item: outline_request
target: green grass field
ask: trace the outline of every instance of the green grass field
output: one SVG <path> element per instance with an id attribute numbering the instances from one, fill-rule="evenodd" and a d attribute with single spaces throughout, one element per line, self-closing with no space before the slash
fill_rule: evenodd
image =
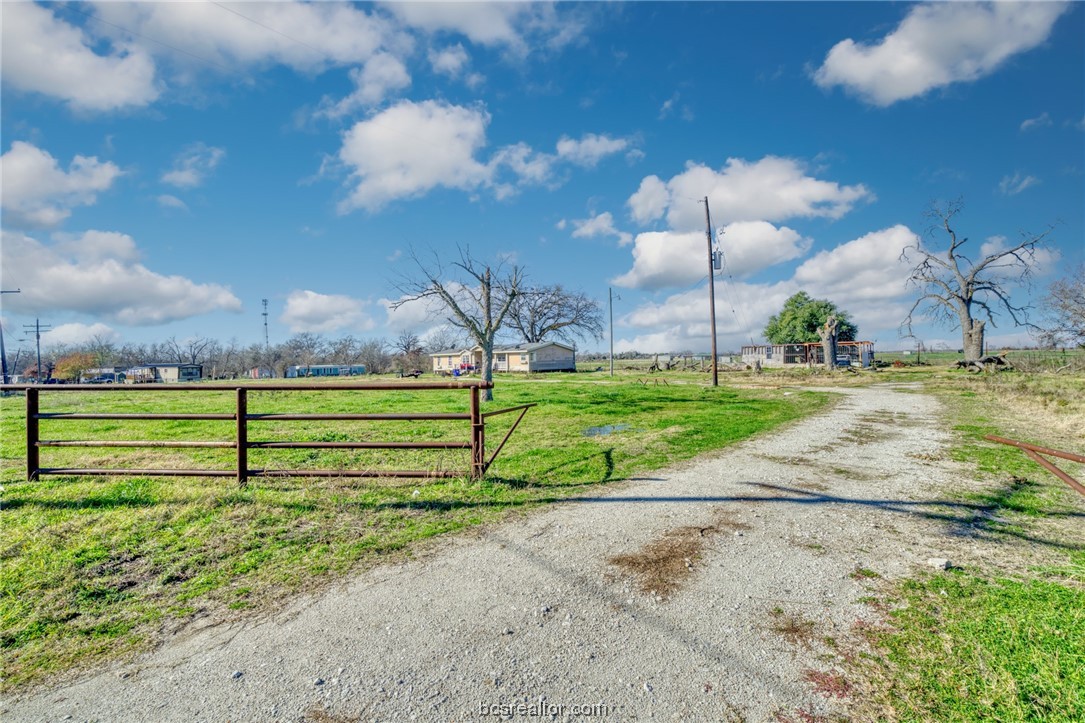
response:
<path id="1" fill-rule="evenodd" d="M 241 490 L 233 479 L 156 477 L 51 477 L 25 482 L 25 434 L 22 397 L 0 398 L 3 544 L 0 583 L 4 685 L 9 691 L 77 667 L 147 648 L 159 633 L 205 611 L 257 609 L 393 554 L 404 554 L 434 536 L 497 520 L 508 513 L 591 491 L 598 486 L 717 449 L 825 407 L 828 394 L 784 394 L 777 390 L 714 388 L 695 383 L 641 384 L 635 381 L 606 382 L 573 375 L 500 379 L 488 410 L 536 402 L 484 481 L 318 478 L 253 479 Z M 311 393 L 250 392 L 249 412 L 467 411 L 468 397 L 464 391 Z M 204 385 L 193 392 L 42 392 L 41 411 L 162 412 L 230 412 L 234 397 Z M 467 439 L 467 422 L 271 422 L 250 424 L 250 439 L 371 440 Z M 372 453 L 300 450 L 253 451 L 250 467 L 467 469 L 466 451 Z M 231 440 L 232 421 L 64 421 L 42 420 L 42 439 L 112 439 Z M 234 450 L 85 449 L 44 448 L 42 467 L 229 468 Z M 494 416 L 487 432 L 492 451 L 515 415 Z M 586 436 L 586 429 L 627 424 L 603 436 Z"/>

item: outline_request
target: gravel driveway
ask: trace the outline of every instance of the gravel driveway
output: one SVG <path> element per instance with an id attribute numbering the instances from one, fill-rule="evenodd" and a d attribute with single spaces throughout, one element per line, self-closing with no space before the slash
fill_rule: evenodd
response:
<path id="1" fill-rule="evenodd" d="M 4 703 L 3 720 L 199 721 L 494 720 L 502 719 L 613 720 L 771 720 L 778 714 L 831 714 L 839 703 L 814 689 L 810 671 L 825 671 L 819 640 L 846 636 L 854 622 L 872 614 L 861 602 L 867 571 L 902 576 L 933 557 L 968 558 L 976 542 L 954 534 L 937 499 L 961 470 L 943 459 L 948 443 L 935 398 L 898 385 L 862 389 L 835 389 L 844 399 L 833 410 L 695 462 L 613 486 L 607 493 L 556 504 L 510 521 L 451 539 L 413 561 L 377 567 L 263 619 L 185 631 L 145 657 L 61 688 Z"/>

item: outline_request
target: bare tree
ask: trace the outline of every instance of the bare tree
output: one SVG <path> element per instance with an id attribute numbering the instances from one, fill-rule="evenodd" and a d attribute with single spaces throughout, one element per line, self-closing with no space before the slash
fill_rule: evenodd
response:
<path id="1" fill-rule="evenodd" d="M 411 256 L 421 277 L 404 277 L 395 287 L 404 295 L 390 306 L 393 310 L 413 301 L 435 302 L 438 308 L 446 314 L 448 323 L 463 330 L 481 348 L 482 356 L 481 378 L 485 381 L 492 381 L 494 340 L 506 320 L 513 302 L 520 293 L 523 273 L 520 267 L 484 264 L 471 256 L 468 247 L 458 247 L 459 259 L 446 267 L 434 252 L 431 260 L 422 260 L 412 249 Z M 484 391 L 484 400 L 492 400 L 492 388 Z"/>
<path id="2" fill-rule="evenodd" d="M 217 342 L 213 339 L 195 336 L 178 343 L 175 337 L 171 337 L 163 343 L 162 347 L 168 355 L 179 363 L 196 364 L 205 357 L 205 353 Z"/>
<path id="3" fill-rule="evenodd" d="M 911 334 L 914 317 L 919 312 L 938 322 L 953 324 L 961 329 L 965 362 L 977 361 L 983 356 L 985 328 L 988 322 L 993 328 L 999 311 L 1005 312 L 1016 325 L 1032 327 L 1027 318 L 1028 307 L 1015 305 L 1010 296 L 1011 286 L 1029 283 L 1035 263 L 1035 252 L 1045 241 L 1050 229 L 1040 234 L 1022 233 L 1022 238 L 1016 245 L 990 253 L 974 263 L 962 249 L 969 239 L 959 237 L 954 229 L 955 219 L 963 210 L 963 202 L 959 199 L 942 205 L 933 204 L 927 214 L 931 222 L 927 235 L 935 237 L 945 233 L 949 246 L 943 250 L 926 246 L 918 239 L 902 251 L 901 259 L 910 263 L 914 262 L 908 281 L 922 292 L 911 308 L 902 326 Z"/>
<path id="4" fill-rule="evenodd" d="M 1049 292 L 1042 303 L 1046 319 L 1040 338 L 1045 345 L 1055 347 L 1060 345 L 1085 347 L 1085 265 L 1080 265 L 1064 278 L 1055 280 L 1049 287 Z"/>
<path id="5" fill-rule="evenodd" d="M 424 346 L 424 351 L 431 353 L 455 349 L 460 350 L 466 345 L 461 335 L 449 326 L 443 326 L 431 331 L 427 334 Z"/>
<path id="6" fill-rule="evenodd" d="M 389 356 L 387 352 L 387 344 L 384 339 L 371 339 L 361 343 L 358 352 L 358 359 L 366 368 L 367 374 L 377 374 L 384 373 L 387 369 L 389 365 Z"/>
<path id="7" fill-rule="evenodd" d="M 567 291 L 560 285 L 526 288 L 514 301 L 510 311 L 509 325 L 517 330 L 527 343 L 537 343 L 553 337 L 572 344 L 576 338 L 589 338 L 601 339 L 604 332 L 603 311 L 599 302 L 582 292 Z"/>

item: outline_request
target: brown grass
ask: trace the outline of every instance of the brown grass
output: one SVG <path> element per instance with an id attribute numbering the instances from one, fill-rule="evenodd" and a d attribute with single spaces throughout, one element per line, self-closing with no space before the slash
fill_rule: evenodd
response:
<path id="1" fill-rule="evenodd" d="M 717 534 L 749 529 L 749 525 L 737 520 L 729 513 L 718 513 L 713 523 L 703 526 L 685 526 L 667 531 L 661 538 L 648 544 L 635 553 L 619 555 L 609 558 L 608 562 L 634 577 L 641 592 L 667 599 L 683 585 L 692 574 L 704 549 Z"/>
<path id="2" fill-rule="evenodd" d="M 768 612 L 773 621 L 769 626 L 770 630 L 783 638 L 790 644 L 812 649 L 813 645 L 815 626 L 814 621 L 806 619 L 798 615 L 789 614 L 778 607 Z"/>

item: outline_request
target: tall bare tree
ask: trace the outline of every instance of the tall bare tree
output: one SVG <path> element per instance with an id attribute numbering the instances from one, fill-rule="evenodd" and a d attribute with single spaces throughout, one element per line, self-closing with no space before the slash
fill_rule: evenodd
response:
<path id="1" fill-rule="evenodd" d="M 1031 278 L 1038 248 L 1042 246 L 1051 229 L 1039 234 L 1023 233 L 1020 241 L 1014 245 L 992 251 L 974 263 L 963 248 L 969 239 L 959 237 L 955 229 L 956 218 L 963 210 L 963 201 L 959 199 L 942 205 L 933 204 L 927 213 L 930 223 L 927 234 L 932 238 L 942 238 L 948 245 L 942 250 L 939 243 L 929 247 L 917 238 L 914 244 L 904 247 L 900 259 L 914 264 L 907 282 L 922 291 L 902 325 L 911 335 L 914 318 L 919 313 L 939 322 L 953 324 L 961 329 L 965 361 L 976 361 L 983 356 L 986 324 L 996 327 L 995 319 L 999 312 L 1007 314 L 1015 325 L 1032 327 L 1027 318 L 1028 305 L 1017 306 L 1011 299 L 1011 288 L 1017 285 L 1027 285 Z"/>
<path id="2" fill-rule="evenodd" d="M 410 302 L 421 301 L 434 304 L 434 308 L 446 316 L 448 323 L 465 331 L 470 339 L 481 348 L 482 358 L 481 379 L 492 382 L 494 340 L 507 318 L 511 307 L 521 290 L 523 273 L 519 267 L 484 263 L 472 257 L 468 247 L 458 247 L 458 260 L 448 264 L 443 263 L 435 252 L 427 259 L 422 259 L 412 249 L 410 256 L 420 275 L 403 277 L 395 286 L 403 296 L 391 305 L 391 309 L 397 309 Z M 484 400 L 492 400 L 492 389 L 484 390 Z"/>
<path id="3" fill-rule="evenodd" d="M 1051 283 L 1048 294 L 1041 303 L 1046 317 L 1040 338 L 1046 345 L 1054 347 L 1061 345 L 1085 347 L 1085 265 L 1079 265 L 1066 276 Z"/>
<path id="4" fill-rule="evenodd" d="M 509 317 L 509 325 L 518 331 L 527 343 L 540 342 L 552 337 L 572 344 L 576 338 L 589 338 L 601 339 L 604 332 L 603 311 L 599 302 L 582 292 L 567 291 L 560 284 L 527 288 L 514 300 Z"/>

